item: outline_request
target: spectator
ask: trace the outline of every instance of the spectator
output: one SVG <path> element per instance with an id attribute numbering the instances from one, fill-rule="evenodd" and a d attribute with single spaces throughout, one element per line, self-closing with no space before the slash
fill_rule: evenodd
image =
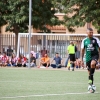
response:
<path id="1" fill-rule="evenodd" d="M 38 68 L 40 68 L 41 64 L 42 65 L 47 68 L 50 66 L 50 59 L 46 53 L 44 56 L 44 57 L 41 58 L 40 63 Z"/>
<path id="2" fill-rule="evenodd" d="M 59 55 L 59 53 L 56 53 L 56 54 L 52 61 L 51 60 L 51 67 L 56 68 L 61 68 L 62 66 L 62 59 Z M 53 61 L 55 61 L 55 64 L 53 64 L 52 65 Z"/>
<path id="3" fill-rule="evenodd" d="M 8 62 L 8 55 L 7 57 L 6 52 L 4 52 L 1 60 L 2 60 L 2 62 L 1 66 L 7 66 Z"/>
<path id="4" fill-rule="evenodd" d="M 30 57 L 30 65 L 32 67 L 36 66 L 36 59 L 31 52 Z M 26 63 L 26 67 L 27 65 L 28 67 L 29 63 Z"/>
<path id="5" fill-rule="evenodd" d="M 75 48 L 75 59 L 79 59 L 80 57 L 80 51 L 78 49 L 78 43 L 79 45 L 78 41 L 76 41 L 74 42 Z"/>
<path id="6" fill-rule="evenodd" d="M 31 53 L 36 59 L 36 53 L 33 51 L 31 51 Z"/>
<path id="7" fill-rule="evenodd" d="M 3 53 L 6 52 L 4 47 L 2 50 Z"/>
<path id="8" fill-rule="evenodd" d="M 7 56 L 11 56 L 13 52 L 13 49 L 12 51 L 11 46 L 9 46 L 7 50 Z"/>
<path id="9" fill-rule="evenodd" d="M 11 66 L 16 66 L 17 60 L 17 58 L 15 54 L 13 53 L 11 57 L 11 58 L 10 62 Z"/>
<path id="10" fill-rule="evenodd" d="M 9 56 L 8 56 L 7 66 L 11 66 L 11 62 L 10 64 L 11 61 L 11 57 Z"/>
<path id="11" fill-rule="evenodd" d="M 2 64 L 2 55 L 0 51 L 0 67 Z"/>
<path id="12" fill-rule="evenodd" d="M 42 51 L 41 49 L 41 56 L 44 57 L 46 53 L 47 55 L 48 52 L 45 48 L 45 46 Z"/>
<path id="13" fill-rule="evenodd" d="M 20 54 L 19 57 L 17 59 L 16 66 L 21 67 L 22 65 L 22 56 Z"/>
<path id="14" fill-rule="evenodd" d="M 77 65 L 75 65 L 77 69 L 78 67 L 80 69 L 82 67 L 81 60 L 82 59 L 76 59 L 75 64 Z"/>
<path id="15" fill-rule="evenodd" d="M 21 60 L 23 68 L 24 67 L 26 67 L 27 58 L 22 54 L 21 57 L 23 58 Z"/>

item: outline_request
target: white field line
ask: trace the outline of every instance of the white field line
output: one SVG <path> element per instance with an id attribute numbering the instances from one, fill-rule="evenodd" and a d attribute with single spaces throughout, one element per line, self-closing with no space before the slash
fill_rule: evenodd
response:
<path id="1" fill-rule="evenodd" d="M 39 84 L 44 83 L 62 83 L 75 84 L 87 84 L 87 83 L 75 82 L 32 82 L 33 84 L 36 83 L 41 83 Z M 28 81 L 0 81 L 0 83 L 23 83 L 21 82 L 25 83 Z M 96 84 L 100 84 L 100 83 L 94 83 Z"/>
<path id="2" fill-rule="evenodd" d="M 24 98 L 35 97 L 39 97 L 52 96 L 57 96 L 70 95 L 78 95 L 87 94 L 91 94 L 87 92 L 82 92 L 80 93 L 69 93 L 57 94 L 42 94 L 38 95 L 40 94 L 33 95 L 21 96 L 13 96 L 5 97 L 7 96 L 3 97 L 0 97 L 0 99 L 9 99 L 20 98 Z M 94 92 L 97 93 L 99 92 Z"/>

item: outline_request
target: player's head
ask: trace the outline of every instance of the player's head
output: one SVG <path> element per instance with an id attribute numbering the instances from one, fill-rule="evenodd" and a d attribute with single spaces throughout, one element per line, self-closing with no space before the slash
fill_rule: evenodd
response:
<path id="1" fill-rule="evenodd" d="M 93 29 L 92 28 L 88 28 L 87 30 L 87 34 L 89 38 L 93 37 Z"/>

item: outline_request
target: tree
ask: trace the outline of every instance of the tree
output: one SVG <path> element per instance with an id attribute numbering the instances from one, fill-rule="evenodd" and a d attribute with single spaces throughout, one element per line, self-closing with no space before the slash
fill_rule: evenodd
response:
<path id="1" fill-rule="evenodd" d="M 82 27 L 87 23 L 92 23 L 92 24 L 98 31 L 100 34 L 100 0 L 55 0 L 61 3 L 63 7 L 63 11 L 66 15 L 64 17 L 64 23 L 67 27 L 69 31 L 73 32 L 75 31 L 75 27 Z"/>
<path id="2" fill-rule="evenodd" d="M 17 52 L 17 47 L 18 33 L 21 32 L 21 33 L 24 32 L 28 32 L 29 18 L 29 0 L 0 0 L 0 16 L 1 14 L 0 18 L 2 21 L 0 23 L 1 26 L 5 24 L 7 24 L 6 31 L 10 31 L 15 33 L 16 37 L 15 45 L 16 45 L 15 49 Z M 55 25 L 60 24 L 60 22 L 56 16 L 54 15 L 55 13 L 54 5 L 52 4 L 51 0 L 32 0 L 32 22 L 33 28 L 39 29 L 40 30 L 46 32 L 51 31 L 46 27 L 44 26 L 48 25 L 52 26 Z M 51 20 L 54 19 L 56 20 Z"/>
<path id="3" fill-rule="evenodd" d="M 3 5 L 3 0 L 1 0 L 0 5 L 0 34 L 1 32 L 1 26 L 2 26 L 8 23 L 3 19 L 3 15 L 4 15 L 6 11 L 5 8 L 6 10 L 5 2 Z"/>

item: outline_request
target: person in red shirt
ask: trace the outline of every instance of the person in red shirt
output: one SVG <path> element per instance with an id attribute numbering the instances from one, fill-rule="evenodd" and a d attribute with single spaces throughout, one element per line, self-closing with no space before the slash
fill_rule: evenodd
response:
<path id="1" fill-rule="evenodd" d="M 22 60 L 21 60 L 23 68 L 24 67 L 26 67 L 27 58 L 23 55 L 20 56 L 22 56 Z"/>
<path id="2" fill-rule="evenodd" d="M 0 67 L 2 64 L 2 56 L 3 56 L 0 51 Z"/>
<path id="3" fill-rule="evenodd" d="M 20 54 L 19 57 L 17 59 L 16 66 L 21 67 L 22 65 L 22 56 Z"/>
<path id="4" fill-rule="evenodd" d="M 6 52 L 4 52 L 1 60 L 2 60 L 2 65 L 0 66 L 7 66 L 8 62 L 8 55 L 7 57 Z"/>

